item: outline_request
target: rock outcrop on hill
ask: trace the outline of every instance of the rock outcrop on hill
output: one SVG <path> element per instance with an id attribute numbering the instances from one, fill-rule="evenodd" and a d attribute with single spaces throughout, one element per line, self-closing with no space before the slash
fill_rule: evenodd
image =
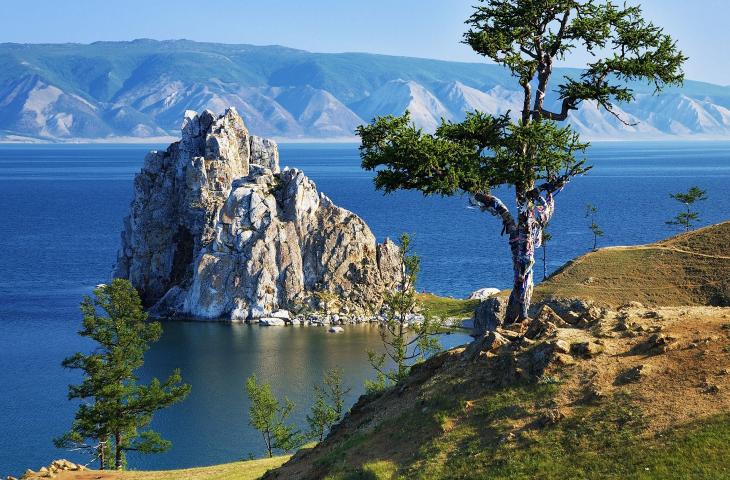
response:
<path id="1" fill-rule="evenodd" d="M 182 139 L 163 152 L 149 152 L 141 172 L 135 177 L 135 194 L 130 213 L 124 222 L 122 242 L 113 276 L 129 279 L 140 292 L 144 303 L 155 315 L 214 319 L 249 320 L 265 317 L 278 310 L 316 305 L 316 292 L 327 291 L 339 296 L 346 311 L 352 314 L 377 313 L 384 289 L 393 283 L 397 270 L 397 246 L 389 241 L 379 244 L 363 220 L 354 214 L 333 204 L 301 170 L 287 168 L 280 172 L 277 144 L 273 141 L 251 135 L 234 108 L 219 117 L 207 110 L 201 114 L 186 112 L 182 128 Z"/>

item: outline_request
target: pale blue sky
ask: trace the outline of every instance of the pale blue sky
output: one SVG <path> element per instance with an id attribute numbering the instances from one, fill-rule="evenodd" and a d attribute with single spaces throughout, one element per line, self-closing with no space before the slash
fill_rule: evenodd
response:
<path id="1" fill-rule="evenodd" d="M 261 44 L 278 44 L 319 52 L 359 51 L 466 61 L 481 61 L 468 47 L 458 44 L 474 0 L 257 0 L 195 0 L 129 0 L 119 1 L 97 0 L 0 0 L 0 41 L 40 43 L 45 42 L 90 42 L 98 40 L 130 40 L 136 38 L 173 39 L 184 38 L 201 41 Z M 647 16 L 662 26 L 679 40 L 681 48 L 691 57 L 686 69 L 688 78 L 730 85 L 730 35 L 727 25 L 730 14 L 730 0 L 635 0 L 643 5 Z"/>

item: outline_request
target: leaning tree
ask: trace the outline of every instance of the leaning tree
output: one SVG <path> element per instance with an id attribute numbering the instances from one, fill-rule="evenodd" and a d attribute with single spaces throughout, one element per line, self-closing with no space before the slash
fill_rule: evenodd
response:
<path id="1" fill-rule="evenodd" d="M 643 17 L 639 6 L 619 6 L 610 1 L 586 0 L 481 0 L 466 23 L 471 27 L 464 35 L 464 41 L 478 53 L 509 69 L 519 85 L 522 98 L 520 116 L 467 112 L 463 123 L 443 122 L 434 134 L 426 133 L 411 123 L 409 115 L 380 117 L 358 128 L 363 169 L 376 170 L 375 185 L 387 193 L 400 189 L 414 189 L 426 194 L 454 195 L 465 192 L 479 208 L 501 219 L 504 234 L 508 235 L 514 271 L 514 281 L 505 321 L 513 322 L 527 317 L 532 294 L 535 251 L 540 245 L 543 231 L 555 209 L 554 197 L 572 178 L 589 170 L 583 155 L 587 146 L 569 126 L 559 126 L 582 102 L 589 101 L 627 124 L 614 103 L 632 101 L 637 80 L 651 85 L 655 94 L 668 85 L 679 85 L 683 80 L 682 65 L 686 59 L 670 36 Z M 554 90 L 557 108 L 550 110 L 546 101 L 556 64 L 580 49 L 592 58 L 580 74 L 566 74 Z M 515 214 L 494 193 L 499 186 L 513 186 L 516 200 Z"/>

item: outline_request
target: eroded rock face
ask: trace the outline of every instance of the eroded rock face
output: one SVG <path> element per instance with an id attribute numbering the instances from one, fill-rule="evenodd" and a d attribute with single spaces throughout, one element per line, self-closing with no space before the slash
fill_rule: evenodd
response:
<path id="1" fill-rule="evenodd" d="M 144 302 L 155 315 L 240 320 L 266 317 L 275 311 L 312 303 L 314 291 L 335 292 L 354 313 L 374 313 L 379 309 L 384 289 L 392 284 L 397 273 L 397 246 L 389 241 L 379 244 L 365 223 L 356 215 L 335 205 L 298 169 L 280 169 L 276 142 L 249 134 L 241 118 L 233 108 L 218 117 L 208 111 L 202 113 L 186 112 L 182 128 L 182 139 L 163 152 L 151 152 L 135 181 L 135 195 L 129 216 L 125 219 L 121 247 L 114 273 L 115 277 L 128 278 L 141 293 Z"/>

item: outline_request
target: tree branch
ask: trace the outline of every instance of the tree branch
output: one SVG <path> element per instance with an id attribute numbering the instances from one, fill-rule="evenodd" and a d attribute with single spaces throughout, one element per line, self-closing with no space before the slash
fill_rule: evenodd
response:
<path id="1" fill-rule="evenodd" d="M 561 21 L 560 27 L 556 37 L 555 43 L 554 43 L 550 53 L 553 57 L 557 55 L 560 49 L 562 42 L 567 26 L 570 15 L 570 9 L 565 12 L 563 17 Z"/>
<path id="2" fill-rule="evenodd" d="M 570 180 L 572 177 L 583 174 L 591 170 L 592 166 L 585 167 L 583 162 L 579 162 L 572 166 L 568 171 L 561 175 L 538 186 L 529 193 L 529 196 L 534 199 L 540 198 L 541 191 L 551 195 L 556 193 L 562 189 Z"/>
<path id="3" fill-rule="evenodd" d="M 564 121 L 567 119 L 568 115 L 571 110 L 577 110 L 577 106 L 576 99 L 570 98 L 564 98 L 562 104 L 560 113 L 555 113 L 541 108 L 538 113 L 539 117 L 545 119 L 556 121 Z"/>
<path id="4" fill-rule="evenodd" d="M 536 53 L 532 51 L 523 46 L 520 46 L 520 51 L 529 57 L 533 59 L 537 59 L 539 57 L 535 54 Z"/>
<path id="5" fill-rule="evenodd" d="M 503 225 L 503 233 L 513 234 L 516 229 L 516 224 L 514 218 L 505 205 L 501 200 L 493 195 L 486 193 L 477 193 L 471 197 L 471 203 L 481 209 L 495 216 L 501 217 Z"/>

